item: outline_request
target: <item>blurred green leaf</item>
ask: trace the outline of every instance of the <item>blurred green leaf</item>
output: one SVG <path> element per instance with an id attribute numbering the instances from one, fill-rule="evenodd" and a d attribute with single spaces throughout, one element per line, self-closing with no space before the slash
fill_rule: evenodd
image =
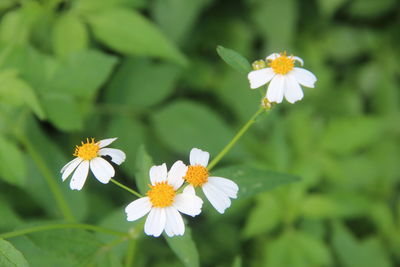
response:
<path id="1" fill-rule="evenodd" d="M 58 94 L 50 93 L 42 96 L 42 102 L 50 121 L 58 128 L 64 131 L 74 131 L 82 129 L 83 125 L 83 118 L 82 113 L 77 104 L 75 99 L 69 95 L 65 94 Z"/>
<path id="2" fill-rule="evenodd" d="M 192 238 L 191 229 L 186 224 L 185 228 L 185 232 L 183 236 L 168 237 L 164 234 L 165 239 L 169 246 L 186 267 L 195 267 L 199 266 L 199 254 L 197 250 L 196 246 Z"/>
<path id="3" fill-rule="evenodd" d="M 298 181 L 299 179 L 298 177 L 288 174 L 279 173 L 277 172 L 259 169 L 250 166 L 242 165 L 237 165 L 235 166 L 227 167 L 218 169 L 214 172 L 212 172 L 212 176 L 224 177 L 232 180 L 239 185 L 239 189 L 238 198 L 242 199 L 244 198 L 253 196 L 259 193 L 274 189 L 276 187 L 290 183 Z"/>
<path id="4" fill-rule="evenodd" d="M 0 72 L 0 99 L 3 101 L 13 105 L 19 106 L 24 104 L 28 106 L 40 119 L 44 119 L 45 115 L 40 103 L 35 93 L 31 87 L 25 82 L 17 77 L 17 71 L 10 69 Z"/>
<path id="5" fill-rule="evenodd" d="M 378 1 L 372 0 L 354 0 L 352 1 L 351 1 L 347 10 L 351 15 L 358 17 L 375 17 L 383 15 L 387 12 L 390 12 L 391 8 L 395 7 L 396 4 L 399 4 L 394 0 L 382 0 Z"/>
<path id="6" fill-rule="evenodd" d="M 217 48 L 217 52 L 220 57 L 229 65 L 239 72 L 246 75 L 252 70 L 250 64 L 247 59 L 234 50 L 226 48 L 222 46 L 218 46 Z"/>
<path id="7" fill-rule="evenodd" d="M 142 55 L 159 57 L 173 61 L 180 64 L 186 64 L 186 59 L 168 39 L 162 35 L 154 25 L 139 13 L 133 10 L 128 10 L 120 8 L 105 9 L 101 12 L 86 15 L 95 35 L 98 39 L 113 49 L 127 55 Z"/>
<path id="8" fill-rule="evenodd" d="M 141 194 L 145 194 L 149 189 L 150 178 L 149 174 L 150 168 L 154 165 L 151 157 L 147 152 L 144 146 L 145 145 L 141 145 L 138 150 L 136 158 L 135 169 L 135 180 Z"/>
<path id="9" fill-rule="evenodd" d="M 313 218 L 328 218 L 337 216 L 339 212 L 339 208 L 337 204 L 330 198 L 323 195 L 315 194 L 309 194 L 304 201 L 302 209 L 302 212 L 305 216 Z"/>
<path id="10" fill-rule="evenodd" d="M 322 144 L 324 148 L 331 152 L 339 154 L 345 154 L 350 153 L 374 143 L 376 141 L 381 137 L 385 130 L 383 122 L 376 117 L 368 117 L 364 117 L 342 118 L 338 118 L 330 123 L 322 137 Z"/>
<path id="11" fill-rule="evenodd" d="M 182 100 L 176 101 L 157 112 L 153 116 L 155 130 L 159 138 L 173 150 L 181 153 L 188 154 L 191 148 L 197 147 L 210 152 L 212 155 L 217 153 L 233 135 L 231 131 L 218 115 L 208 108 L 200 104 L 193 102 Z"/>
<path id="12" fill-rule="evenodd" d="M 335 11 L 336 11 L 347 1 L 345 0 L 319 0 L 318 2 L 321 10 L 322 12 L 323 13 L 329 16 L 333 15 Z"/>
<path id="13" fill-rule="evenodd" d="M 15 248 L 12 244 L 5 240 L 1 239 L 0 240 L 0 266 L 7 267 L 12 267 L 16 266 L 21 267 L 29 266 L 28 262 L 27 262 L 22 253 Z"/>
<path id="14" fill-rule="evenodd" d="M 134 7 L 136 8 L 145 6 L 146 2 L 146 0 L 80 0 L 78 1 L 74 1 L 73 4 L 73 8 L 77 10 L 79 11 L 77 12 L 84 14 L 90 12 L 95 12 L 104 10 L 115 7 L 122 6 L 127 6 Z"/>
<path id="15" fill-rule="evenodd" d="M 9 183 L 13 185 L 20 186 L 25 185 L 27 172 L 26 165 L 23 157 L 23 153 L 17 145 L 10 139 L 0 135 L 0 178 Z"/>
<path id="16" fill-rule="evenodd" d="M 58 17 L 54 25 L 52 35 L 53 49 L 56 55 L 61 57 L 65 57 L 74 52 L 77 52 L 86 49 L 88 45 L 88 35 L 86 27 L 79 17 L 71 13 L 68 13 Z"/>
<path id="17" fill-rule="evenodd" d="M 392 266 L 389 261 L 389 259 L 385 250 L 381 245 L 379 241 L 374 236 L 365 241 L 361 242 L 356 239 L 343 225 L 339 223 L 334 223 L 334 232 L 332 241 L 333 245 L 338 257 L 341 264 L 346 267 L 355 267 L 357 266 L 374 267 L 378 266 L 383 267 Z"/>
<path id="18" fill-rule="evenodd" d="M 134 110 L 139 110 L 150 107 L 158 103 L 171 93 L 175 88 L 180 72 L 180 68 L 173 64 L 160 62 L 151 62 L 150 60 L 140 59 L 125 59 L 113 77 L 107 90 L 107 100 L 113 103 L 124 104 Z"/>

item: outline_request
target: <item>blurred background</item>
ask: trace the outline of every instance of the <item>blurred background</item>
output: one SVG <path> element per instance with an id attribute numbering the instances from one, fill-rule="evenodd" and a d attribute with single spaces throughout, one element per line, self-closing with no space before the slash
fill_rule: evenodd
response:
<path id="1" fill-rule="evenodd" d="M 0 232 L 27 227 L 33 223 L 73 220 L 126 231 L 135 224 L 126 222 L 123 208 L 134 198 L 112 185 L 104 186 L 90 176 L 83 191 L 70 191 L 68 182 L 62 183 L 59 171 L 72 157 L 75 145 L 87 137 L 103 138 L 120 137 L 112 146 L 126 151 L 127 159 L 117 170 L 116 180 L 135 188 L 135 173 L 146 149 L 156 165 L 181 159 L 187 162 L 190 148 L 199 147 L 215 156 L 258 108 L 261 100 L 259 92 L 249 89 L 247 77 L 224 63 L 216 53 L 217 44 L 233 49 L 252 61 L 264 58 L 272 52 L 285 52 L 304 58 L 305 68 L 317 75 L 316 89 L 304 88 L 305 99 L 293 105 L 286 103 L 275 106 L 268 116 L 263 116 L 219 166 L 243 163 L 299 176 L 301 181 L 245 200 L 237 199 L 222 217 L 208 205 L 200 217 L 187 219 L 198 251 L 189 251 L 191 262 L 181 252 L 170 250 L 165 239 L 142 236 L 138 239 L 113 246 L 103 246 L 112 239 L 107 235 L 75 230 L 51 231 L 8 239 L 33 266 L 196 266 L 198 256 L 201 266 L 302 266 L 386 267 L 400 265 L 400 123 L 399 119 L 400 49 L 400 3 L 396 0 L 220 0 L 0 0 Z"/>

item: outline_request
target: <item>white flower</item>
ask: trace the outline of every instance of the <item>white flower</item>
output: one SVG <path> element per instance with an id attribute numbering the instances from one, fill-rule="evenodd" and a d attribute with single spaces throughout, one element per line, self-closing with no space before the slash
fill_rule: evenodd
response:
<path id="1" fill-rule="evenodd" d="M 134 221 L 144 216 L 149 213 L 145 223 L 144 230 L 147 235 L 158 237 L 165 230 L 166 234 L 171 237 L 175 235 L 183 235 L 185 229 L 183 219 L 179 212 L 192 216 L 200 214 L 203 201 L 195 195 L 193 188 L 186 187 L 181 194 L 176 191 L 181 187 L 184 182 L 183 177 L 187 171 L 187 167 L 181 160 L 174 163 L 169 172 L 167 172 L 167 168 L 165 163 L 158 166 L 153 166 L 150 170 L 149 174 L 151 182 L 150 189 L 145 197 L 140 198 L 130 203 L 125 209 L 128 221 Z"/>
<path id="2" fill-rule="evenodd" d="M 70 174 L 75 170 L 70 183 L 70 188 L 73 190 L 81 190 L 86 180 L 89 170 L 90 169 L 94 175 L 101 183 L 105 184 L 109 182 L 112 177 L 114 177 L 115 173 L 113 166 L 101 156 L 110 156 L 113 162 L 119 165 L 125 161 L 126 156 L 124 152 L 118 149 L 110 148 L 105 148 L 118 138 L 112 138 L 101 140 L 96 143 L 93 138 L 89 141 L 87 138 L 86 143 L 81 142 L 81 145 L 76 147 L 75 153 L 73 155 L 77 157 L 66 164 L 61 170 L 62 176 L 62 180 L 65 181 Z"/>
<path id="3" fill-rule="evenodd" d="M 194 190 L 193 186 L 194 187 L 201 187 L 205 195 L 212 205 L 218 212 L 222 214 L 231 204 L 230 198 L 237 198 L 237 193 L 239 189 L 236 183 L 226 178 L 209 176 L 209 171 L 208 173 L 207 167 L 209 159 L 209 153 L 196 148 L 193 148 L 190 153 L 190 166 L 188 166 L 188 170 L 184 178 L 189 184 L 186 188 L 192 188 L 189 190 Z"/>
<path id="4" fill-rule="evenodd" d="M 281 103 L 284 96 L 288 102 L 293 103 L 303 98 L 303 92 L 300 85 L 307 87 L 314 88 L 314 84 L 317 80 L 314 74 L 309 71 L 302 68 L 294 67 L 295 61 L 298 61 L 302 66 L 304 61 L 300 58 L 295 56 L 286 56 L 286 53 L 281 54 L 273 53 L 266 58 L 269 68 L 263 68 L 252 71 L 247 75 L 250 82 L 250 88 L 255 89 L 271 81 L 267 90 L 266 98 L 271 102 Z"/>

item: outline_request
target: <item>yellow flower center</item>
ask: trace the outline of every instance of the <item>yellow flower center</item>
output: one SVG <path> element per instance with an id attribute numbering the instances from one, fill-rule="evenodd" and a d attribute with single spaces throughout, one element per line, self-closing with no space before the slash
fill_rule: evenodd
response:
<path id="1" fill-rule="evenodd" d="M 286 52 L 285 52 L 275 59 L 270 61 L 268 64 L 273 70 L 276 74 L 282 74 L 282 75 L 286 74 L 291 71 L 294 67 L 294 64 L 295 60 L 291 57 L 286 56 Z"/>
<path id="2" fill-rule="evenodd" d="M 188 165 L 188 170 L 184 178 L 186 181 L 195 187 L 200 186 L 207 182 L 208 180 L 209 175 L 208 170 L 204 167 L 200 165 L 190 165 L 189 167 Z"/>
<path id="3" fill-rule="evenodd" d="M 86 143 L 83 142 L 82 141 L 80 146 L 76 146 L 75 152 L 73 155 L 81 158 L 84 160 L 90 160 L 98 156 L 98 152 L 100 148 L 98 142 L 95 142 L 95 139 L 93 138 L 89 141 L 88 137 L 86 140 Z"/>
<path id="4" fill-rule="evenodd" d="M 156 183 L 156 185 L 149 185 L 150 189 L 147 193 L 147 195 L 150 199 L 151 202 L 154 207 L 166 207 L 171 206 L 174 200 L 176 193 L 176 192 L 173 187 L 166 182 L 159 182 L 161 183 Z"/>

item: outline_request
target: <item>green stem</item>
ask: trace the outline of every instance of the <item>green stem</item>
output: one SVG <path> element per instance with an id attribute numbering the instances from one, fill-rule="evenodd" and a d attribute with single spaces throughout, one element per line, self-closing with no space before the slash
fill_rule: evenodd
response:
<path id="1" fill-rule="evenodd" d="M 37 232 L 45 231 L 47 230 L 71 228 L 80 229 L 90 230 L 98 232 L 106 233 L 111 235 L 120 236 L 126 236 L 127 234 L 125 233 L 102 227 L 88 224 L 83 224 L 65 223 L 62 223 L 58 224 L 51 224 L 39 226 L 36 226 L 20 230 L 13 231 L 11 232 L 0 234 L 0 238 L 6 239 L 19 236 Z"/>
<path id="2" fill-rule="evenodd" d="M 111 183 L 112 182 L 118 186 L 131 193 L 140 198 L 143 197 L 142 195 L 134 190 L 131 189 L 124 185 L 113 179 L 111 179 Z"/>
<path id="3" fill-rule="evenodd" d="M 211 170 L 231 149 L 236 143 L 246 132 L 255 121 L 256 119 L 265 109 L 264 107 L 260 107 L 260 108 L 246 123 L 233 138 L 211 162 L 208 166 L 208 170 Z"/>
<path id="4" fill-rule="evenodd" d="M 133 266 L 133 262 L 135 257 L 137 245 L 137 240 L 130 239 L 128 245 L 128 250 L 125 259 L 125 266 L 128 267 Z"/>
<path id="5" fill-rule="evenodd" d="M 35 149 L 32 145 L 28 138 L 21 134 L 19 136 L 20 140 L 26 148 L 28 153 L 31 157 L 36 163 L 39 169 L 46 181 L 49 187 L 62 214 L 65 220 L 73 222 L 75 219 L 69 206 L 55 180 L 53 175 L 48 167 L 46 163 L 41 156 Z"/>

